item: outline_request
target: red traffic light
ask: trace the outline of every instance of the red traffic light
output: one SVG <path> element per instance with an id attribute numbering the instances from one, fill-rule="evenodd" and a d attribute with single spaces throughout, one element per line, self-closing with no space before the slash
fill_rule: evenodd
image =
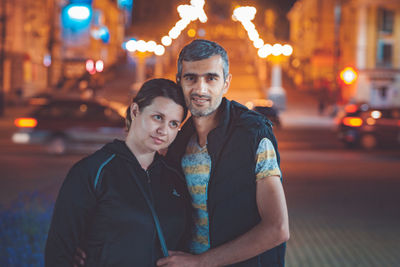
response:
<path id="1" fill-rule="evenodd" d="M 89 58 L 86 62 L 85 66 L 87 71 L 91 74 L 95 74 L 97 72 L 102 72 L 104 69 L 104 64 L 103 60 L 98 60 L 95 62 L 94 60 L 90 59 Z"/>
<path id="2" fill-rule="evenodd" d="M 95 66 L 95 70 L 98 72 L 102 72 L 104 69 L 104 64 L 103 60 L 97 60 Z"/>
<path id="3" fill-rule="evenodd" d="M 93 60 L 92 59 L 88 59 L 86 62 L 85 67 L 86 65 L 86 70 L 91 74 L 92 74 L 96 73 L 95 64 Z"/>
<path id="4" fill-rule="evenodd" d="M 343 82 L 348 85 L 349 85 L 355 82 L 358 76 L 357 72 L 351 67 L 347 67 L 340 72 L 340 77 Z"/>

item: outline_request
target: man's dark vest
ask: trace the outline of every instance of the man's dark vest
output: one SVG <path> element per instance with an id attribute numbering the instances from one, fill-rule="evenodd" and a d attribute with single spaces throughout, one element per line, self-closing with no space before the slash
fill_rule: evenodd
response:
<path id="1" fill-rule="evenodd" d="M 233 101 L 229 101 L 224 98 L 219 109 L 221 121 L 217 127 L 209 133 L 207 146 L 212 162 L 210 179 L 208 187 L 208 197 L 207 204 L 209 216 L 210 243 L 211 248 L 216 247 L 236 238 L 247 232 L 260 222 L 260 218 L 257 207 L 256 198 L 255 157 L 257 148 L 261 139 L 265 137 L 269 138 L 273 144 L 277 153 L 279 164 L 279 156 L 274 135 L 273 135 L 270 122 L 260 115 Z M 246 261 L 231 266 L 284 266 L 285 243 Z M 188 140 L 194 133 L 194 128 L 190 119 L 168 152 L 168 158 L 174 157 L 176 165 L 184 153 Z"/>

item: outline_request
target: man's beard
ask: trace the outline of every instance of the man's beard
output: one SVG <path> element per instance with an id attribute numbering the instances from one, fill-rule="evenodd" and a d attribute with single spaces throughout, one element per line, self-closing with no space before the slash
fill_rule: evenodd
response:
<path id="1" fill-rule="evenodd" d="M 220 97 L 218 102 L 214 103 L 213 102 L 211 98 L 210 99 L 210 105 L 207 109 L 203 110 L 200 110 L 195 107 L 190 101 L 190 104 L 188 106 L 188 108 L 193 116 L 196 117 L 206 117 L 212 114 L 217 110 L 220 105 L 222 101 L 222 97 Z"/>

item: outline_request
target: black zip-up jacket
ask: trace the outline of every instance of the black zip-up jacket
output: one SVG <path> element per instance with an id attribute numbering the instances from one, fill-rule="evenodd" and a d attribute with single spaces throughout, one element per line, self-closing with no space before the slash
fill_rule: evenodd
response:
<path id="1" fill-rule="evenodd" d="M 236 102 L 224 98 L 218 110 L 220 120 L 219 125 L 207 135 L 207 148 L 211 158 L 211 171 L 207 194 L 207 206 L 209 218 L 209 233 L 210 247 L 214 248 L 236 238 L 252 229 L 261 219 L 257 209 L 256 194 L 255 158 L 258 145 L 262 138 L 266 137 L 271 141 L 275 148 L 279 165 L 280 160 L 276 140 L 272 131 L 271 122 L 260 114 L 250 110 Z M 273 267 L 284 266 L 285 243 L 248 260 L 232 265 L 238 267 L 262 267 Z M 185 152 L 189 139 L 195 132 L 193 121 L 189 119 L 167 153 L 168 160 L 177 168 L 181 166 L 181 159 Z"/>
<path id="2" fill-rule="evenodd" d="M 46 245 L 45 256 L 45 265 L 51 267 L 72 266 L 73 259 L 77 246 L 87 253 L 86 266 L 127 266 L 154 267 L 158 259 L 162 257 L 161 249 L 152 215 L 139 188 L 133 177 L 135 176 L 147 193 L 152 202 L 158 215 L 167 245 L 169 250 L 183 250 L 186 243 L 190 214 L 187 190 L 179 173 L 167 165 L 162 157 L 157 155 L 147 171 L 143 170 L 138 161 L 123 141 L 115 140 L 93 154 L 75 164 L 68 174 L 60 190 L 56 203 Z"/>

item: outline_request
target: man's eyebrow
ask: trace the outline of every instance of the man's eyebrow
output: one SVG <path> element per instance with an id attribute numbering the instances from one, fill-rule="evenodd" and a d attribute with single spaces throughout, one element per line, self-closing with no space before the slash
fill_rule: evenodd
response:
<path id="1" fill-rule="evenodd" d="M 193 76 L 198 76 L 198 74 L 192 73 L 186 73 L 182 75 L 184 76 L 182 77 Z"/>
<path id="2" fill-rule="evenodd" d="M 192 76 L 198 77 L 201 76 L 199 77 L 212 76 L 217 77 L 221 76 L 217 73 L 213 72 L 209 72 L 201 75 L 194 73 L 187 73 L 183 74 L 183 77 Z"/>
<path id="3" fill-rule="evenodd" d="M 211 72 L 212 73 L 207 73 L 203 76 L 211 76 L 217 77 L 221 76 L 217 73 Z"/>

